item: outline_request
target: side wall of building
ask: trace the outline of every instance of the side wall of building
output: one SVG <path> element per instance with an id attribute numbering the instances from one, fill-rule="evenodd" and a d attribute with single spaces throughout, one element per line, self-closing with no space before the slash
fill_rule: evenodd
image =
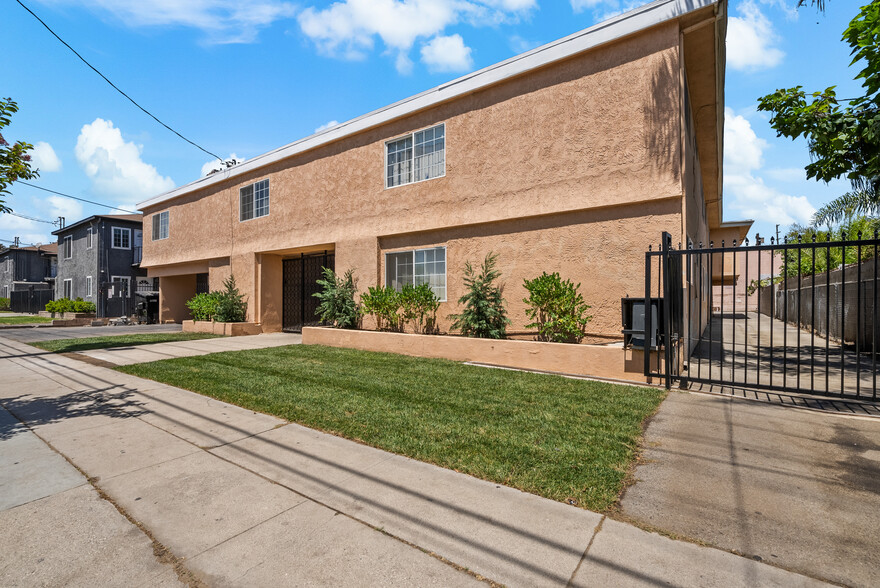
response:
<path id="1" fill-rule="evenodd" d="M 63 298 L 65 294 L 65 280 L 71 280 L 72 291 L 70 296 L 74 299 L 79 297 L 86 301 L 97 303 L 97 292 L 99 283 L 98 258 L 100 248 L 95 235 L 92 236 L 91 247 L 88 246 L 88 232 L 92 230 L 91 225 L 80 225 L 58 235 L 58 267 L 55 285 L 55 299 Z M 65 237 L 71 237 L 71 258 L 65 258 Z M 87 276 L 92 278 L 91 296 L 88 291 Z"/>

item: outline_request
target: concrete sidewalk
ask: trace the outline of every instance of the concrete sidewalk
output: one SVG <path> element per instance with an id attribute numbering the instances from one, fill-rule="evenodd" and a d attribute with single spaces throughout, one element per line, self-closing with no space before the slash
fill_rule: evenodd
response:
<path id="1" fill-rule="evenodd" d="M 59 356 L 28 353 L 32 348 L 0 338 L 0 372 L 5 383 L 0 403 L 92 478 L 93 483 L 180 559 L 190 571 L 210 585 L 372 585 L 468 585 L 483 579 L 509 585 L 653 585 L 665 583 L 687 586 L 820 585 L 817 581 L 726 552 L 668 539 L 597 514 L 365 446 L 177 389 Z M 0 552 L 0 567 L 15 565 L 6 552 Z M 132 583 L 150 580 L 134 573 Z"/>
<path id="2" fill-rule="evenodd" d="M 198 356 L 218 352 L 268 348 L 301 343 L 302 338 L 300 334 L 290 333 L 266 333 L 257 335 L 220 338 L 126 346 L 77 352 L 76 353 L 116 365 L 127 365 L 180 357 Z"/>

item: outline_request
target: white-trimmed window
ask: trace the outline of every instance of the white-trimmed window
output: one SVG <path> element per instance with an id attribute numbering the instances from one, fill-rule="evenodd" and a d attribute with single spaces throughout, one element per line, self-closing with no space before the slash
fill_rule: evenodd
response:
<path id="1" fill-rule="evenodd" d="M 63 240 L 63 255 L 64 259 L 70 259 L 72 256 L 72 236 L 66 236 Z"/>
<path id="2" fill-rule="evenodd" d="M 169 238 L 169 211 L 164 211 L 153 215 L 152 220 L 152 240 L 155 241 Z"/>
<path id="3" fill-rule="evenodd" d="M 115 296 L 120 296 L 126 297 L 130 296 L 131 292 L 130 287 L 130 282 L 131 278 L 128 276 L 111 276 L 111 280 L 114 284 L 113 283 L 114 288 L 119 285 L 118 282 L 122 282 L 125 284 L 120 286 L 122 291 L 121 295 L 119 292 L 114 292 Z"/>
<path id="4" fill-rule="evenodd" d="M 93 246 L 93 229 L 90 225 L 86 229 L 86 237 L 87 249 L 91 249 Z"/>
<path id="5" fill-rule="evenodd" d="M 112 248 L 117 249 L 131 249 L 131 228 L 112 227 Z"/>
<path id="6" fill-rule="evenodd" d="M 92 289 L 93 280 L 92 276 L 87 276 L 86 279 L 86 296 L 90 298 L 93 294 Z"/>
<path id="7" fill-rule="evenodd" d="M 63 279 L 63 297 L 69 299 L 73 299 L 72 279 Z"/>
<path id="8" fill-rule="evenodd" d="M 9 286 L 7 285 L 8 286 L 3 286 L 3 293 L 2 297 L 5 298 L 9 298 Z"/>
<path id="9" fill-rule="evenodd" d="M 441 247 L 426 249 L 420 249 L 389 253 L 385 254 L 386 272 L 386 285 L 400 291 L 405 284 L 418 285 L 425 283 L 429 284 L 432 290 L 441 301 L 446 301 L 446 247 Z"/>
<path id="10" fill-rule="evenodd" d="M 267 179 L 240 188 L 240 221 L 245 221 L 264 216 L 269 215 L 269 180 Z"/>
<path id="11" fill-rule="evenodd" d="M 386 188 L 422 181 L 445 176 L 445 123 L 418 131 L 406 136 L 386 142 Z"/>

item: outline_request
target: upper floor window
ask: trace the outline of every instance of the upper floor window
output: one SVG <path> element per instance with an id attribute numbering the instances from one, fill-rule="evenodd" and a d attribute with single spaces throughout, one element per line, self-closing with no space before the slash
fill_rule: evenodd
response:
<path id="1" fill-rule="evenodd" d="M 436 126 L 416 132 L 401 138 L 386 142 L 386 188 L 445 176 L 445 125 L 441 124 Z"/>
<path id="2" fill-rule="evenodd" d="M 131 229 L 128 228 L 112 227 L 112 248 L 117 249 L 131 249 Z"/>
<path id="3" fill-rule="evenodd" d="M 86 240 L 87 248 L 90 249 L 93 247 L 93 230 L 91 226 L 86 227 Z"/>
<path id="4" fill-rule="evenodd" d="M 169 234 L 169 211 L 164 211 L 153 215 L 152 220 L 152 240 L 155 241 L 168 238 Z"/>
<path id="5" fill-rule="evenodd" d="M 446 301 L 446 247 L 441 247 L 426 249 L 420 249 L 390 253 L 386 253 L 386 285 L 399 291 L 407 284 L 417 286 L 427 282 L 440 301 Z"/>
<path id="6" fill-rule="evenodd" d="M 72 256 L 72 236 L 66 236 L 63 240 L 63 255 L 64 259 L 70 259 Z"/>
<path id="7" fill-rule="evenodd" d="M 266 179 L 244 187 L 240 188 L 240 221 L 244 221 L 268 215 L 269 213 L 269 180 Z"/>

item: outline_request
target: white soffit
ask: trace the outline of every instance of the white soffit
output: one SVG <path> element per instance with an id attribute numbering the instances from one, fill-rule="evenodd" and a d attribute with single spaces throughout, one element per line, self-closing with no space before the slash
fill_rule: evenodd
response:
<path id="1" fill-rule="evenodd" d="M 139 210 L 156 205 L 315 148 L 490 86 L 643 30 L 717 3 L 723 0 L 658 0 L 568 36 L 397 102 L 253 158 L 233 167 L 204 177 L 137 204 Z"/>

